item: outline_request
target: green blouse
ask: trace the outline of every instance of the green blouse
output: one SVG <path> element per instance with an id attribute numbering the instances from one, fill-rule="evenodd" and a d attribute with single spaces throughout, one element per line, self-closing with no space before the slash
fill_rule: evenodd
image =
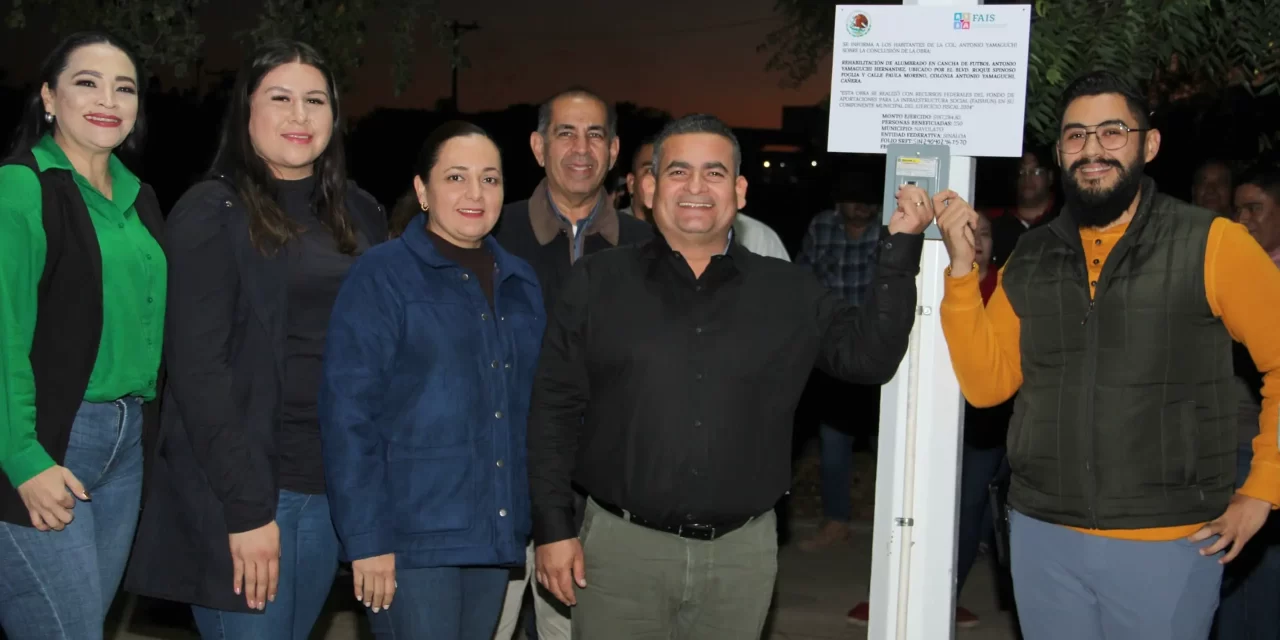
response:
<path id="1" fill-rule="evenodd" d="M 108 199 L 74 169 L 63 150 L 47 135 L 32 150 L 39 170 L 70 169 L 90 214 L 102 253 L 103 321 L 101 341 L 84 400 L 103 403 L 130 396 L 154 399 L 161 350 L 166 297 L 167 267 L 162 249 L 141 221 L 133 207 L 142 183 L 113 154 L 108 161 L 113 194 Z M 42 220 L 42 196 L 39 178 L 25 165 L 0 165 L 0 386 L 0 468 L 15 487 L 55 464 L 36 437 L 35 382 L 29 359 L 37 317 L 37 289 L 45 264 L 47 247 Z"/>

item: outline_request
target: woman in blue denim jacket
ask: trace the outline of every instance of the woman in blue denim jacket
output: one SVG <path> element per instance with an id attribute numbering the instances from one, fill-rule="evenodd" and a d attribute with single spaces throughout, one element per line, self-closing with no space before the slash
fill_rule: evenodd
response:
<path id="1" fill-rule="evenodd" d="M 488 238 L 504 202 L 500 150 L 482 129 L 466 122 L 451 122 L 433 132 L 420 152 L 414 186 L 423 214 L 411 221 L 401 237 L 368 251 L 353 267 L 339 294 L 328 331 L 320 405 L 325 471 L 334 523 L 355 577 L 355 596 L 368 607 L 376 637 L 488 638 L 499 616 L 510 566 L 523 564 L 530 520 L 526 459 L 526 417 L 545 320 L 540 288 L 532 268 Z"/>

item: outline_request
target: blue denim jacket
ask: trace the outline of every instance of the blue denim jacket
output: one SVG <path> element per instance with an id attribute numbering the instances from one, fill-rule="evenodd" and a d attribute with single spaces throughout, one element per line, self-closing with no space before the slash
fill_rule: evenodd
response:
<path id="1" fill-rule="evenodd" d="M 420 215 L 400 238 L 372 248 L 351 268 L 335 303 L 327 339 L 319 406 L 328 497 L 336 529 L 349 561 L 394 552 L 399 567 L 523 565 L 531 522 L 526 459 L 526 423 L 534 374 L 545 323 L 542 294 L 533 269 L 487 237 L 484 242 L 496 259 L 493 311 L 474 275 L 436 251 Z"/>

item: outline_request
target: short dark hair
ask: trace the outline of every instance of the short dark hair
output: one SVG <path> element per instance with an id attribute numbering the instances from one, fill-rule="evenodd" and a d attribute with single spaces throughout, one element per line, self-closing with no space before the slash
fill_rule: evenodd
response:
<path id="1" fill-rule="evenodd" d="M 596 93 L 584 87 L 574 86 L 556 93 L 541 104 L 538 111 L 537 131 L 544 136 L 548 135 L 552 117 L 552 108 L 554 103 L 562 98 L 573 97 L 578 97 L 590 99 L 598 102 L 606 109 L 606 130 L 609 140 L 617 136 L 617 112 L 615 106 L 601 97 Z"/>
<path id="2" fill-rule="evenodd" d="M 704 133 L 716 135 L 727 139 L 731 144 L 733 151 L 733 170 L 735 175 L 739 175 L 741 167 L 741 148 L 738 140 L 730 127 L 715 116 L 704 114 L 692 114 L 672 121 L 666 125 L 656 137 L 654 144 L 653 162 L 650 171 L 656 178 L 658 174 L 663 145 L 667 139 L 679 135 Z"/>
<path id="3" fill-rule="evenodd" d="M 870 172 L 854 170 L 843 170 L 838 173 L 832 186 L 831 198 L 835 204 L 848 203 L 879 206 L 883 206 L 883 197 L 884 179 L 883 175 Z"/>
<path id="4" fill-rule="evenodd" d="M 637 159 L 640 153 L 646 146 L 650 146 L 655 144 L 657 138 L 657 134 L 653 134 L 645 137 L 637 144 L 631 155 L 630 173 L 634 173 L 638 170 L 637 163 Z"/>
<path id="5" fill-rule="evenodd" d="M 1280 204 L 1280 166 L 1270 163 L 1254 165 L 1244 172 L 1236 182 L 1236 186 L 1251 185 L 1259 188 L 1272 197 L 1276 202 Z"/>
<path id="6" fill-rule="evenodd" d="M 1024 147 L 1023 156 L 1030 155 L 1034 158 L 1037 164 L 1041 168 L 1047 169 L 1051 172 L 1056 172 L 1057 166 L 1056 160 L 1051 150 L 1043 145 L 1028 145 Z"/>
<path id="7" fill-rule="evenodd" d="M 1219 166 L 1226 170 L 1230 179 L 1235 173 L 1230 163 L 1220 158 L 1210 157 L 1197 166 L 1192 175 L 1193 183 L 1199 180 L 1205 171 L 1209 168 L 1215 166 Z"/>
<path id="8" fill-rule="evenodd" d="M 1114 73 L 1107 71 L 1095 71 L 1078 77 L 1063 92 L 1059 106 L 1060 122 L 1070 104 L 1080 98 L 1111 94 L 1116 94 L 1122 96 L 1135 119 L 1138 128 L 1149 128 L 1151 111 L 1146 99 L 1137 89 Z"/>

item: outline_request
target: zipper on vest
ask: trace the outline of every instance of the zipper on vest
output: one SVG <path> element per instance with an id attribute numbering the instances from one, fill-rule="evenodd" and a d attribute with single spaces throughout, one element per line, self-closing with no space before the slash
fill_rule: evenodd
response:
<path id="1" fill-rule="evenodd" d="M 1097 377 L 1098 359 L 1098 327 L 1096 323 L 1087 328 L 1086 342 L 1087 364 L 1084 382 L 1086 396 L 1084 418 L 1086 422 L 1083 431 L 1087 440 L 1084 454 L 1087 485 L 1087 495 L 1086 499 L 1090 528 L 1099 529 L 1096 509 L 1097 485 L 1094 436 L 1095 390 L 1093 385 Z M 1087 322 L 1095 306 L 1096 298 L 1100 291 L 1095 291 L 1090 300 L 1083 324 Z"/>

